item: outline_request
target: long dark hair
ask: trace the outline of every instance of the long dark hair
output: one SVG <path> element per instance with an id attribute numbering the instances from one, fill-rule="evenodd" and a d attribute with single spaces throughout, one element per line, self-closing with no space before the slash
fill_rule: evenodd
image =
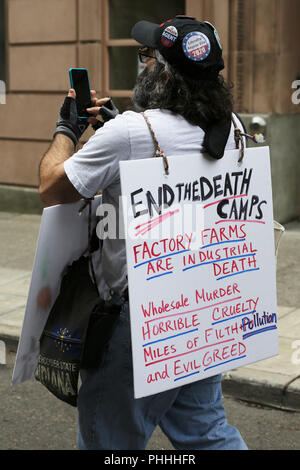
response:
<path id="1" fill-rule="evenodd" d="M 231 120 L 231 116 L 233 109 L 233 101 L 231 91 L 232 86 L 226 82 L 222 75 L 218 75 L 213 78 L 195 79 L 183 75 L 178 72 L 169 64 L 164 60 L 160 53 L 156 50 L 156 61 L 150 71 L 146 70 L 138 77 L 137 84 L 134 90 L 133 98 L 133 102 L 139 110 L 152 109 L 165 109 L 181 115 L 190 123 L 202 127 L 204 130 L 213 123 L 220 120 L 227 119 Z"/>

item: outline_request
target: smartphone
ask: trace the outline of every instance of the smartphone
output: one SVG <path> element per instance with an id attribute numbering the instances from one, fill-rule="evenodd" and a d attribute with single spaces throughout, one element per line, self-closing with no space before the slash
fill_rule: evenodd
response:
<path id="1" fill-rule="evenodd" d="M 92 99 L 90 90 L 90 86 L 89 77 L 87 69 L 83 68 L 70 68 L 69 71 L 70 82 L 71 88 L 75 89 L 76 95 L 76 101 L 78 117 L 84 119 L 92 116 L 86 112 L 86 108 L 91 107 L 92 105 Z"/>

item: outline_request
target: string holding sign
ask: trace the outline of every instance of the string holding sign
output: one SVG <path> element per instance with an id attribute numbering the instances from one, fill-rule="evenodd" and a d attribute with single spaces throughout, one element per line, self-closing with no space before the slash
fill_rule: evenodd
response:
<path id="1" fill-rule="evenodd" d="M 155 134 L 151 125 L 147 117 L 143 112 L 142 114 L 146 122 L 151 134 L 153 139 L 156 146 L 156 150 L 154 156 L 155 157 L 162 157 L 164 165 L 165 173 L 167 176 L 169 173 L 169 166 L 167 158 L 165 154 L 162 150 L 156 138 Z"/>
<path id="2" fill-rule="evenodd" d="M 233 117 L 232 116 L 232 120 L 234 127 L 234 137 L 237 150 L 241 144 L 240 152 L 240 156 L 238 161 L 240 164 L 243 160 L 245 151 L 245 144 L 243 138 L 244 137 L 251 140 L 255 143 L 264 143 L 264 138 L 262 134 L 250 135 L 241 131 L 238 127 Z M 154 157 L 162 157 L 163 159 L 165 174 L 169 176 L 169 167 L 168 160 L 165 154 L 161 148 L 158 142 L 150 122 L 145 113 L 141 113 L 143 116 L 146 122 L 151 134 L 156 147 L 155 154 L 154 152 Z"/>
<path id="3" fill-rule="evenodd" d="M 243 138 L 244 137 L 251 140 L 255 143 L 265 143 L 264 136 L 261 134 L 250 135 L 246 133 L 242 133 L 240 129 L 238 127 L 233 117 L 232 119 L 234 127 L 234 137 L 237 149 L 239 148 L 239 144 L 241 144 L 240 155 L 238 162 L 240 163 L 243 161 L 245 150 L 245 146 Z"/>

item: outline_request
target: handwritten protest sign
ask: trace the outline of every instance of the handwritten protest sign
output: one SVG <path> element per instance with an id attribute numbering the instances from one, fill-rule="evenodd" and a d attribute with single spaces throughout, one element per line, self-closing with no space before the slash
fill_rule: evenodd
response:
<path id="1" fill-rule="evenodd" d="M 268 147 L 247 149 L 242 163 L 238 163 L 239 151 L 227 151 L 222 159 L 218 161 L 202 156 L 169 157 L 169 175 L 164 174 L 162 160 L 158 158 L 121 162 L 120 167 L 126 240 L 135 395 L 136 399 L 195 381 L 278 354 L 275 251 L 274 245 L 271 179 Z"/>
<path id="2" fill-rule="evenodd" d="M 78 212 L 83 204 L 83 200 L 73 203 L 53 206 L 44 209 L 42 216 L 28 296 L 19 344 L 12 379 L 12 386 L 33 378 L 39 353 L 39 340 L 51 309 L 59 292 L 63 272 L 66 266 L 81 256 L 88 246 L 88 209 L 84 210 L 79 217 Z M 103 197 L 97 196 L 92 203 L 92 222 L 95 226 L 97 208 L 101 203 Z"/>

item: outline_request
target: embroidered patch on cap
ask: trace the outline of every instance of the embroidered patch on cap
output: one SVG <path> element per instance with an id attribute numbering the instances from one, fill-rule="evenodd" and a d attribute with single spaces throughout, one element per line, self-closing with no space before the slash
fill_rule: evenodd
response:
<path id="1" fill-rule="evenodd" d="M 207 58 L 210 53 L 211 49 L 211 45 L 209 40 L 207 36 L 200 32 L 192 32 L 187 34 L 183 40 L 182 45 L 184 53 L 188 59 L 195 61 L 201 61 Z"/>
<path id="2" fill-rule="evenodd" d="M 175 26 L 167 26 L 169 27 L 165 28 L 162 34 L 161 41 L 163 45 L 163 46 L 168 48 L 173 46 L 175 43 L 178 37 L 178 32 Z"/>
<path id="3" fill-rule="evenodd" d="M 218 33 L 216 29 L 214 29 L 214 31 L 215 37 L 220 48 L 222 51 L 222 47 Z"/>
<path id="4" fill-rule="evenodd" d="M 207 21 L 203 22 L 207 24 L 213 29 L 216 40 L 221 50 L 222 50 L 222 47 L 218 33 L 216 29 L 213 24 Z"/>

